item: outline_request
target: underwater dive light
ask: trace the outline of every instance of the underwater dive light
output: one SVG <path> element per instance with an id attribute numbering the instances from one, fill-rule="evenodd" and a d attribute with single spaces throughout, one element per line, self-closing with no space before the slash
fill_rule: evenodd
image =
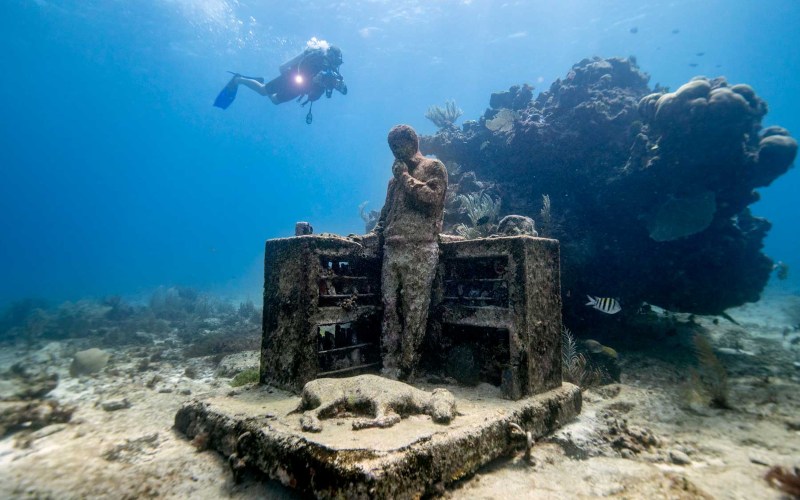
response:
<path id="1" fill-rule="evenodd" d="M 295 77 L 295 82 L 299 85 L 303 83 L 303 78 L 302 74 L 298 73 Z"/>

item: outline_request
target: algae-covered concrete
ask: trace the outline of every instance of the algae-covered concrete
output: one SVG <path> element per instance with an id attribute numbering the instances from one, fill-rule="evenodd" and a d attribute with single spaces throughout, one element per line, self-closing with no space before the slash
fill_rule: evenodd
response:
<path id="1" fill-rule="evenodd" d="M 474 388 L 448 387 L 456 397 L 459 414 L 449 425 L 436 424 L 428 415 L 411 416 L 400 421 L 390 430 L 376 428 L 354 431 L 351 426 L 357 415 L 335 419 L 336 423 L 329 422 L 317 433 L 302 432 L 300 414 L 295 411 L 301 402 L 298 396 L 264 386 L 255 386 L 239 395 L 186 403 L 175 416 L 175 427 L 191 439 L 202 434 L 208 445 L 228 457 L 235 473 L 245 467 L 253 467 L 303 493 L 321 498 L 414 498 L 434 492 L 439 488 L 470 475 L 483 465 L 514 450 L 520 443 L 513 433 L 510 424 L 515 423 L 537 438 L 553 431 L 577 415 L 581 407 L 581 393 L 577 387 L 567 384 L 536 396 L 516 401 L 502 399 L 499 389 L 486 383 Z"/>
<path id="2" fill-rule="evenodd" d="M 559 254 L 559 246 L 556 240 L 526 236 L 514 236 L 440 243 L 442 253 L 435 300 L 438 306 L 427 347 L 431 367 L 447 363 L 448 347 L 457 346 L 460 341 L 456 336 L 464 336 L 460 329 L 448 335 L 448 327 L 470 327 L 488 332 L 492 343 L 507 346 L 507 350 L 496 354 L 494 359 L 486 361 L 498 366 L 500 382 L 504 397 L 514 399 L 539 393 L 561 385 L 561 312 Z"/>
<path id="3" fill-rule="evenodd" d="M 488 382 L 502 387 L 504 398 L 517 399 L 558 387 L 561 381 L 561 314 L 559 245 L 557 240 L 521 235 L 458 241 L 440 241 L 437 246 L 441 255 L 431 293 L 433 315 L 428 320 L 425 342 L 417 349 L 423 365 L 421 371 L 460 379 L 452 373 L 453 358 L 476 358 L 456 370 L 476 372 L 476 382 Z M 387 367 L 385 337 L 381 338 L 380 321 L 381 271 L 381 258 L 374 241 L 326 235 L 312 235 L 270 240 L 266 244 L 261 382 L 298 393 L 306 383 L 318 377 L 354 375 Z"/>
<path id="4" fill-rule="evenodd" d="M 300 391 L 304 384 L 327 371 L 374 366 L 379 364 L 377 331 L 371 326 L 379 321 L 376 307 L 379 288 L 380 265 L 373 248 L 350 239 L 331 235 L 310 235 L 291 238 L 274 239 L 266 242 L 262 354 L 261 359 L 261 382 L 294 391 Z M 333 336 L 337 334 L 336 324 L 362 330 L 362 341 L 353 344 L 370 344 L 362 346 L 363 357 L 347 366 L 322 366 L 320 351 L 326 350 L 324 344 L 326 332 Z"/>

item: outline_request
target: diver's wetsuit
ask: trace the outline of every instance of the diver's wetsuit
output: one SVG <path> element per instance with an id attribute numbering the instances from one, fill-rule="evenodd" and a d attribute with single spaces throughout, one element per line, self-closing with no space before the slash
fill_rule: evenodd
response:
<path id="1" fill-rule="evenodd" d="M 307 49 L 301 54 L 280 67 L 281 75 L 265 84 L 266 91 L 271 95 L 274 103 L 282 103 L 308 94 L 308 101 L 314 101 L 320 98 L 323 92 L 330 97 L 330 93 L 335 87 L 346 95 L 346 89 L 341 76 L 338 72 L 338 67 L 331 67 L 324 50 L 318 49 Z"/>
<path id="2" fill-rule="evenodd" d="M 348 90 L 338 69 L 342 63 L 341 50 L 334 46 L 305 48 L 303 53 L 280 66 L 280 76 L 265 84 L 262 77 L 250 77 L 231 72 L 234 76 L 216 97 L 213 105 L 222 109 L 227 109 L 235 99 L 239 85 L 243 85 L 263 96 L 267 96 L 275 104 L 280 104 L 296 98 L 300 101 L 304 95 L 306 99 L 302 105 L 318 100 L 324 93 L 329 99 L 335 89 L 345 96 Z M 310 107 L 305 121 L 310 124 L 312 119 Z M 312 38 L 309 43 L 318 41 Z"/>

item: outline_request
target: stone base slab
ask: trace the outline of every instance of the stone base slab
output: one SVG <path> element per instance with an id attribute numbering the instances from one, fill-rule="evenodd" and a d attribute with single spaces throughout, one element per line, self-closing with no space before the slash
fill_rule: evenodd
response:
<path id="1" fill-rule="evenodd" d="M 258 469 L 289 487 L 319 498 L 411 498 L 433 493 L 437 488 L 468 476 L 490 461 L 513 452 L 521 441 L 510 429 L 510 423 L 516 423 L 537 438 L 552 432 L 579 414 L 581 407 L 581 392 L 576 386 L 565 383 L 559 388 L 518 401 L 503 400 L 499 388 L 484 383 L 475 388 L 447 387 L 456 397 L 459 414 L 449 425 L 436 424 L 426 415 L 409 416 L 389 429 L 376 428 L 354 431 L 351 427 L 354 418 L 322 419 L 323 429 L 318 433 L 302 432 L 299 413 L 292 413 L 301 400 L 296 395 L 266 386 L 253 386 L 234 396 L 186 403 L 176 414 L 175 427 L 187 436 L 230 458 L 234 471 L 245 464 Z M 415 384 L 419 388 L 430 391 L 435 386 Z"/>

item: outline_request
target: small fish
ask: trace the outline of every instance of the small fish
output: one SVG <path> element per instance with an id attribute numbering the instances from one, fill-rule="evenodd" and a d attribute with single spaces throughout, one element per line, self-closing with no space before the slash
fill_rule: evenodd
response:
<path id="1" fill-rule="evenodd" d="M 629 30 L 631 34 L 635 34 L 638 33 L 638 27 L 633 27 Z"/>
<path id="2" fill-rule="evenodd" d="M 681 31 L 678 29 L 673 29 L 671 33 L 673 34 L 677 34 Z"/>
<path id="3" fill-rule="evenodd" d="M 696 56 L 700 57 L 704 56 L 705 52 L 698 52 L 697 51 Z"/>
<path id="4" fill-rule="evenodd" d="M 610 298 L 604 298 L 588 296 L 589 302 L 585 305 L 591 306 L 595 309 L 604 313 L 609 314 L 615 314 L 622 309 L 619 303 L 616 299 Z"/>
<path id="5" fill-rule="evenodd" d="M 698 65 L 697 63 L 689 63 L 689 66 L 694 68 L 695 67 L 699 66 Z"/>
<path id="6" fill-rule="evenodd" d="M 592 339 L 588 339 L 583 342 L 585 348 L 591 353 L 596 354 L 601 354 L 609 358 L 618 359 L 618 353 L 613 348 L 603 345 L 596 341 Z"/>
<path id="7" fill-rule="evenodd" d="M 719 315 L 722 317 L 726 319 L 732 323 L 736 325 L 741 325 L 735 319 L 725 312 L 724 311 Z"/>

